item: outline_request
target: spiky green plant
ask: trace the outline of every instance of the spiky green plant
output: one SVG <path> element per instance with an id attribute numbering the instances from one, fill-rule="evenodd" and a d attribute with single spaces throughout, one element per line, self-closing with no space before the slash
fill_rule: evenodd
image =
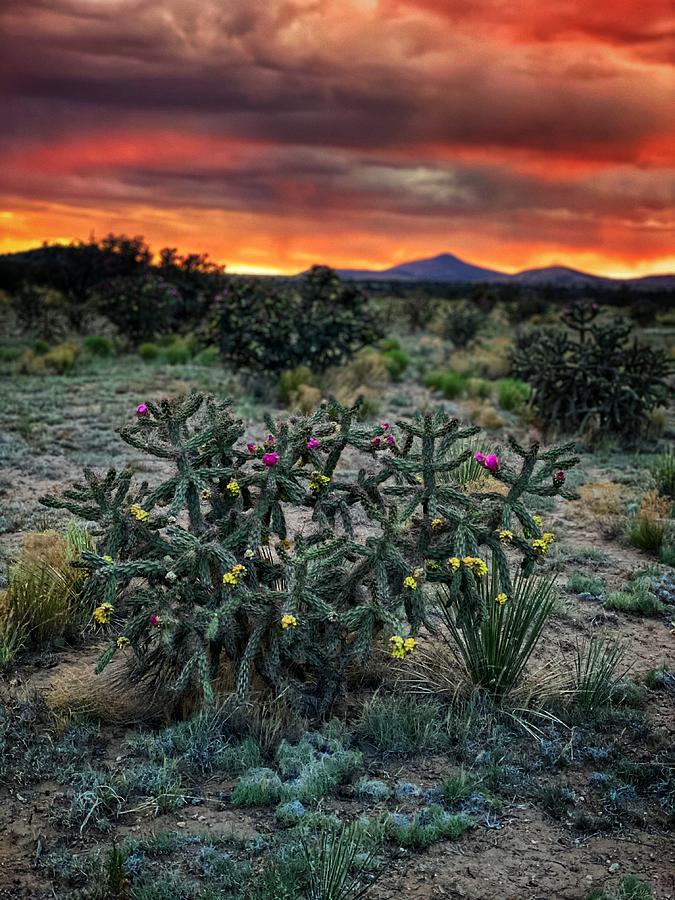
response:
<path id="1" fill-rule="evenodd" d="M 58 498 L 44 498 L 45 505 L 65 508 L 95 524 L 96 552 L 82 552 L 82 565 L 88 572 L 86 602 L 102 604 L 96 618 L 123 622 L 99 663 L 99 670 L 129 644 L 139 673 L 181 692 L 199 690 L 210 701 L 223 665 L 234 671 L 236 699 L 243 701 L 255 676 L 311 711 L 325 713 L 344 692 L 347 667 L 370 653 L 375 641 L 404 629 L 414 636 L 428 619 L 428 585 L 444 585 L 463 616 L 483 607 L 478 586 L 489 557 L 507 593 L 512 589 L 506 550 L 520 559 L 522 572 L 529 575 L 543 558 L 549 541 L 527 507 L 526 498 L 573 497 L 564 487 L 565 470 L 576 463 L 569 444 L 541 453 L 537 443 L 526 449 L 513 442 L 491 474 L 502 486 L 469 492 L 464 485 L 467 462 L 475 462 L 465 442 L 478 434 L 478 428 L 463 428 L 443 410 L 375 427 L 358 423 L 358 406 L 347 408 L 332 400 L 308 416 L 279 422 L 267 419 L 268 438 L 252 447 L 243 443 L 244 424 L 233 416 L 229 405 L 192 393 L 186 397 L 143 405 L 136 424 L 122 431 L 122 438 L 137 450 L 170 464 L 174 473 L 156 486 L 132 484 L 130 471 L 110 471 L 102 477 L 86 469 L 84 480 Z M 361 456 L 363 467 L 356 477 L 346 477 L 340 463 L 347 449 Z M 352 524 L 355 515 L 370 522 L 366 537 L 357 536 Z M 288 527 L 299 517 L 306 523 L 293 534 Z"/>
<path id="2" fill-rule="evenodd" d="M 377 880 L 376 857 L 375 849 L 366 845 L 363 839 L 362 831 L 355 822 L 335 830 L 323 829 L 317 842 L 303 841 L 303 851 L 308 873 L 308 900 L 359 900 L 367 895 Z"/>
<path id="3" fill-rule="evenodd" d="M 485 615 L 464 617 L 450 596 L 446 595 L 446 602 L 440 606 L 447 629 L 443 634 L 452 653 L 466 672 L 472 684 L 488 693 L 499 703 L 508 697 L 521 681 L 525 668 L 537 644 L 555 602 L 554 577 L 530 577 L 518 576 L 507 593 L 499 576 L 495 572 L 483 582 L 481 593 Z"/>
<path id="4" fill-rule="evenodd" d="M 618 671 L 625 650 L 618 642 L 600 640 L 596 638 L 589 641 L 585 646 L 577 645 L 575 657 L 574 688 L 573 696 L 575 704 L 588 713 L 595 712 L 608 706 L 611 702 L 614 690 L 620 678 Z"/>

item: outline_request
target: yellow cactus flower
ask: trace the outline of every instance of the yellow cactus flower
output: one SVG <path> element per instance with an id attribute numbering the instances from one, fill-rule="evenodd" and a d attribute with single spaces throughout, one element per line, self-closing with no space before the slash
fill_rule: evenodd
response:
<path id="1" fill-rule="evenodd" d="M 146 523 L 149 518 L 149 513 L 142 508 L 137 504 L 133 504 L 130 508 L 131 515 L 135 518 L 142 523 Z"/>
<path id="2" fill-rule="evenodd" d="M 451 569 L 455 572 L 460 568 L 460 559 L 456 557 L 452 557 L 448 559 L 448 564 Z"/>
<path id="3" fill-rule="evenodd" d="M 499 531 L 499 537 L 500 541 L 505 542 L 509 542 L 513 540 L 513 532 L 509 530 L 505 529 Z"/>
<path id="4" fill-rule="evenodd" d="M 122 649 L 129 645 L 130 642 L 128 637 L 123 635 L 118 637 L 116 641 L 116 645 L 118 649 Z"/>
<path id="5" fill-rule="evenodd" d="M 233 587 L 237 585 L 238 581 L 237 577 L 231 572 L 228 572 L 223 575 L 223 585 L 230 587 Z"/>
<path id="6" fill-rule="evenodd" d="M 107 624 L 110 620 L 114 611 L 114 608 L 112 604 L 108 602 L 104 602 L 93 610 L 93 617 L 96 622 L 103 625 Z"/>
<path id="7" fill-rule="evenodd" d="M 414 649 L 416 645 L 416 640 L 411 637 L 404 639 L 403 646 L 406 654 L 411 653 Z"/>
<path id="8" fill-rule="evenodd" d="M 418 585 L 417 580 L 412 576 L 407 576 L 403 582 L 404 587 L 408 588 L 412 590 L 416 590 Z"/>
<path id="9" fill-rule="evenodd" d="M 431 527 L 434 529 L 440 528 L 444 523 L 445 520 L 441 517 L 437 517 L 431 520 Z"/>
<path id="10" fill-rule="evenodd" d="M 536 525 L 540 528 L 543 526 L 543 520 L 541 516 L 539 515 L 534 515 L 533 514 L 532 519 Z"/>
<path id="11" fill-rule="evenodd" d="M 318 491 L 331 482 L 331 478 L 319 472 L 313 472 L 309 482 L 309 489 L 314 492 Z"/>
<path id="12" fill-rule="evenodd" d="M 503 592 L 499 592 L 495 597 L 495 602 L 499 604 L 500 605 L 502 605 L 507 602 L 508 598 L 507 594 Z"/>
<path id="13" fill-rule="evenodd" d="M 241 492 L 240 486 L 236 480 L 230 480 L 226 486 L 226 490 L 229 495 L 233 497 L 239 496 Z"/>
<path id="14" fill-rule="evenodd" d="M 290 614 L 284 614 L 281 619 L 281 625 L 282 629 L 287 630 L 285 629 L 296 627 L 298 623 L 297 619 L 294 615 Z"/>

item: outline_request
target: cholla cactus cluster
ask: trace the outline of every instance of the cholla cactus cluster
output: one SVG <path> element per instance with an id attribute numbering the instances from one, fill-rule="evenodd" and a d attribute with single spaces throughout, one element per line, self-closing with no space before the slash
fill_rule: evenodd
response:
<path id="1" fill-rule="evenodd" d="M 459 479 L 473 451 L 460 449 L 480 429 L 463 427 L 443 411 L 370 427 L 358 423 L 357 410 L 330 400 L 309 416 L 268 423 L 262 440 L 245 442 L 243 423 L 233 415 L 230 404 L 194 394 L 179 399 L 138 405 L 135 424 L 122 431 L 122 439 L 138 450 L 171 464 L 174 473 L 154 487 L 133 484 L 128 470 L 100 476 L 86 470 L 85 480 L 58 498 L 45 498 L 46 505 L 65 508 L 97 525 L 97 551 L 82 554 L 94 616 L 111 638 L 98 666 L 103 669 L 116 653 L 133 654 L 139 674 L 160 679 L 178 692 L 199 688 L 209 700 L 221 666 L 228 665 L 235 671 L 236 695 L 243 700 L 255 678 L 292 695 L 305 709 L 325 713 L 343 692 L 348 665 L 371 652 L 378 639 L 400 659 L 413 651 L 428 612 L 435 586 L 446 585 L 451 602 L 471 611 L 471 622 L 480 614 L 480 583 L 490 565 L 497 568 L 504 593 L 510 592 L 510 569 L 516 562 L 526 575 L 543 558 L 551 538 L 528 510 L 525 496 L 567 496 L 564 471 L 575 463 L 569 445 L 545 452 L 512 444 L 508 457 L 489 445 L 476 457 L 486 474 L 469 492 Z M 361 471 L 353 475 L 341 462 L 346 452 L 363 460 Z"/>
<path id="2" fill-rule="evenodd" d="M 569 330 L 558 328 L 542 328 L 523 337 L 512 355 L 512 372 L 533 387 L 532 402 L 543 424 L 569 432 L 590 424 L 602 432 L 608 431 L 634 439 L 644 425 L 648 413 L 658 405 L 666 403 L 668 394 L 665 380 L 670 371 L 666 353 L 630 339 L 631 322 L 618 320 L 602 324 L 594 321 L 599 312 L 597 304 L 577 303 L 563 311 L 563 319 Z"/>

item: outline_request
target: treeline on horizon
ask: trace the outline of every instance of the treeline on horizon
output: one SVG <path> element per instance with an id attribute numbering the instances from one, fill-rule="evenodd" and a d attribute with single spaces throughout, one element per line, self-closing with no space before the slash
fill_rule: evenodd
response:
<path id="1" fill-rule="evenodd" d="M 44 246 L 22 252 L 0 255 L 0 290 L 9 296 L 23 325 L 31 331 L 44 316 L 45 304 L 54 306 L 75 332 L 86 332 L 91 313 L 101 313 L 133 340 L 141 340 L 152 332 L 190 330 L 200 326 L 215 307 L 222 308 L 224 295 L 230 286 L 248 294 L 271 295 L 298 290 L 298 285 L 307 281 L 308 273 L 303 276 L 247 276 L 230 273 L 203 253 L 179 254 L 176 248 L 163 248 L 155 255 L 143 237 L 110 234 L 102 239 Z M 342 283 L 341 294 L 349 297 L 350 306 L 373 299 L 381 303 L 388 297 L 409 302 L 411 327 L 423 327 L 424 315 L 417 316 L 430 301 L 464 299 L 484 307 L 500 303 L 510 309 L 514 319 L 524 319 L 552 307 L 562 307 L 581 298 L 624 309 L 633 320 L 648 325 L 658 313 L 675 306 L 675 292 L 672 287 L 639 286 L 634 284 L 534 285 L 452 282 L 366 281 Z M 139 303 L 154 318 L 154 323 L 133 322 Z M 311 270 L 324 272 L 324 280 L 338 277 L 326 266 L 316 266 Z"/>

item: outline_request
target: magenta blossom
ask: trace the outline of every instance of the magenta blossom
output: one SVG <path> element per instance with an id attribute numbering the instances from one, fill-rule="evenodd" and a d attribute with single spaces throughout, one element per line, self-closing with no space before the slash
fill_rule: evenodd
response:
<path id="1" fill-rule="evenodd" d="M 380 428 L 384 431 L 388 431 L 390 427 L 390 423 L 385 421 L 381 421 L 383 422 L 380 422 Z"/>
<path id="2" fill-rule="evenodd" d="M 314 450 L 319 448 L 321 443 L 315 436 L 311 436 L 306 445 L 308 450 Z"/>
<path id="3" fill-rule="evenodd" d="M 378 449 L 381 445 L 381 438 L 376 436 L 371 439 L 371 445 L 374 449 Z"/>
<path id="4" fill-rule="evenodd" d="M 393 435 L 389 434 L 388 434 L 385 439 L 387 445 L 392 447 L 395 443 L 395 439 Z"/>
<path id="5" fill-rule="evenodd" d="M 265 466 L 271 468 L 277 465 L 279 461 L 279 454 L 275 452 L 271 452 L 263 454 L 262 461 Z"/>
<path id="6" fill-rule="evenodd" d="M 500 465 L 498 456 L 494 454 L 488 454 L 485 458 L 484 464 L 487 469 L 492 472 L 498 470 Z"/>
<path id="7" fill-rule="evenodd" d="M 246 445 L 248 452 L 252 454 L 256 454 L 257 448 L 256 443 L 250 442 L 246 444 Z"/>
<path id="8" fill-rule="evenodd" d="M 481 452 L 479 451 L 474 454 L 474 458 L 477 463 L 484 464 L 485 462 L 485 455 Z"/>
<path id="9" fill-rule="evenodd" d="M 276 444 L 276 440 L 274 436 L 272 434 L 268 434 L 268 435 L 265 441 L 265 446 L 273 446 Z"/>
<path id="10" fill-rule="evenodd" d="M 148 406 L 144 403 L 140 403 L 136 408 L 136 412 L 137 416 L 141 417 L 147 415 L 148 411 Z"/>
<path id="11" fill-rule="evenodd" d="M 149 616 L 149 620 L 150 624 L 154 626 L 158 626 L 160 623 L 160 617 L 156 614 L 154 613 Z"/>
<path id="12" fill-rule="evenodd" d="M 553 475 L 553 479 L 554 483 L 559 484 L 563 484 L 566 479 L 566 474 L 563 470 L 559 470 Z"/>

